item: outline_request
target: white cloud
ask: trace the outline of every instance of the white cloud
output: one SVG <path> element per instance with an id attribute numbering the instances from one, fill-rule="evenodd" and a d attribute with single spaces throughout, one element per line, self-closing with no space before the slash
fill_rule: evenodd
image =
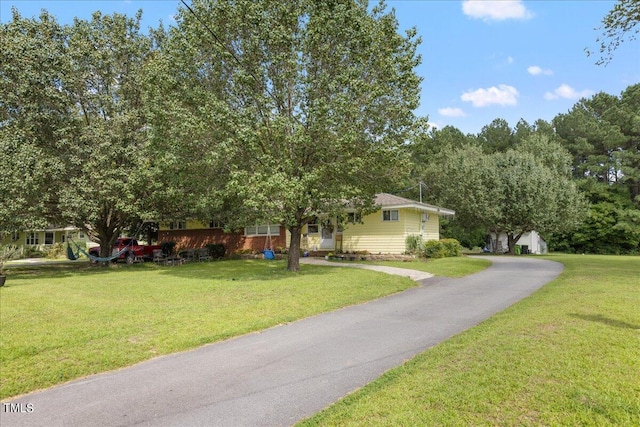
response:
<path id="1" fill-rule="evenodd" d="M 552 75 L 553 71 L 550 69 L 543 69 L 540 67 L 536 65 L 532 66 L 529 66 L 527 69 L 528 73 L 532 75 Z"/>
<path id="2" fill-rule="evenodd" d="M 510 64 L 512 64 L 514 61 L 513 57 L 509 56 L 507 59 L 507 63 Z"/>
<path id="3" fill-rule="evenodd" d="M 465 117 L 466 115 L 463 110 L 459 108 L 447 107 L 446 108 L 442 108 L 438 109 L 438 113 L 443 116 L 450 117 Z"/>
<path id="4" fill-rule="evenodd" d="M 561 98 L 568 99 L 578 99 L 588 97 L 595 93 L 591 90 L 587 89 L 581 91 L 577 91 L 570 86 L 566 84 L 562 84 L 552 92 L 545 92 L 544 98 L 548 100 L 553 100 Z"/>
<path id="5" fill-rule="evenodd" d="M 463 1 L 462 8 L 464 14 L 476 19 L 482 19 L 486 21 L 500 21 L 508 19 L 530 19 L 534 14 L 525 7 L 521 0 L 467 0 Z"/>
<path id="6" fill-rule="evenodd" d="M 482 107 L 495 104 L 504 106 L 511 105 L 516 105 L 519 92 L 512 86 L 501 84 L 498 87 L 482 88 L 466 92 L 461 96 L 461 100 L 467 102 L 472 102 L 474 107 Z"/>

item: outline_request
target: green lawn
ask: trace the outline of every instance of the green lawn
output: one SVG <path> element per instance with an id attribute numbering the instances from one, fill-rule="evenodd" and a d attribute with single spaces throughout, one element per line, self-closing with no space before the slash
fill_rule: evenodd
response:
<path id="1" fill-rule="evenodd" d="M 427 351 L 401 367 L 391 370 L 376 381 L 302 424 L 348 426 L 352 425 L 425 426 L 493 425 L 526 426 L 553 425 L 640 426 L 640 257 L 557 255 L 545 258 L 564 263 L 565 269 L 561 276 L 528 298 L 471 329 Z"/>
<path id="2" fill-rule="evenodd" d="M 430 260 L 417 259 L 413 261 L 385 261 L 369 262 L 374 264 L 402 268 L 406 268 L 428 272 L 438 276 L 453 277 L 462 277 L 485 269 L 491 265 L 491 261 L 475 258 L 459 257 L 453 258 L 446 258 Z"/>
<path id="3" fill-rule="evenodd" d="M 187 349 L 380 297 L 415 286 L 410 279 L 362 270 L 303 265 L 300 273 L 287 272 L 283 261 L 256 260 L 201 263 L 172 267 L 158 267 L 152 264 L 127 266 L 82 268 L 65 265 L 25 269 L 13 268 L 8 270 L 7 286 L 0 288 L 0 398 L 5 398 L 87 375 L 129 365 L 159 355 Z"/>

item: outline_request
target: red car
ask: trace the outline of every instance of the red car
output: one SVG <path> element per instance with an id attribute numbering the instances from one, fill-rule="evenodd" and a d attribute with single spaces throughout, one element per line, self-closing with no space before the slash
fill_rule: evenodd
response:
<path id="1" fill-rule="evenodd" d="M 113 262 L 120 260 L 125 260 L 127 264 L 132 264 L 138 260 L 153 260 L 153 251 L 162 248 L 158 245 L 140 245 L 136 239 L 128 238 L 118 238 L 115 243 L 112 249 L 112 254 L 116 254 L 126 248 Z M 89 250 L 89 254 L 96 257 L 100 257 L 100 247 L 94 247 Z"/>

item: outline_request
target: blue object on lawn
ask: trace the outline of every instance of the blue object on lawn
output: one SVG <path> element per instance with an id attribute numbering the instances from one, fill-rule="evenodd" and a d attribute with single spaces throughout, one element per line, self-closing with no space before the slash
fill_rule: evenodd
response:
<path id="1" fill-rule="evenodd" d="M 264 258 L 268 260 L 272 260 L 275 259 L 275 255 L 273 251 L 269 249 L 263 250 Z"/>

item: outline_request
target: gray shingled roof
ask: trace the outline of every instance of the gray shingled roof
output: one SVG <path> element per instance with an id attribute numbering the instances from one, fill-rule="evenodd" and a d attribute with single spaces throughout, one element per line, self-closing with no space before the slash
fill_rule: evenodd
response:
<path id="1" fill-rule="evenodd" d="M 456 211 L 424 203 L 386 193 L 377 193 L 375 200 L 375 204 L 384 208 L 389 207 L 413 207 L 417 209 L 433 212 L 441 213 L 447 215 L 454 215 Z"/>

